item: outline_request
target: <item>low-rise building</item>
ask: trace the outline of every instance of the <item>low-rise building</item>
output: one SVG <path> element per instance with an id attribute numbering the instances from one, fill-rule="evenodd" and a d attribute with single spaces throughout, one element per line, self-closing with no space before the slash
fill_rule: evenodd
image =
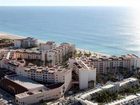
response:
<path id="1" fill-rule="evenodd" d="M 55 49 L 56 47 L 56 46 L 55 42 L 51 41 L 49 41 L 45 43 L 40 43 L 39 46 L 39 50 L 42 51 L 46 51 L 51 49 Z"/>
<path id="2" fill-rule="evenodd" d="M 0 80 L 0 85 L 2 88 L 15 95 L 16 94 L 17 94 L 30 90 L 39 89 L 43 87 L 44 87 L 44 86 L 36 82 L 24 77 L 16 75 L 8 75 L 10 76 L 6 76 Z"/>
<path id="3" fill-rule="evenodd" d="M 136 78 L 131 77 L 126 79 L 125 79 L 119 82 L 117 82 L 115 83 L 119 85 L 119 90 L 121 90 L 125 89 L 129 87 L 132 88 L 136 86 L 139 86 L 139 80 Z"/>
<path id="4" fill-rule="evenodd" d="M 128 87 L 134 87 L 138 85 L 139 87 L 139 80 L 135 78 L 131 78 L 133 77 L 122 80 L 124 81 L 117 82 L 109 83 L 103 86 L 92 89 L 82 93 L 83 94 L 81 94 L 77 96 L 76 95 L 76 100 L 78 100 L 82 103 L 84 104 L 82 105 L 86 105 L 85 102 L 88 103 L 90 103 L 92 105 L 96 104 L 90 100 L 92 100 L 98 96 L 98 94 L 99 96 L 101 92 L 106 91 L 111 93 L 115 93 L 121 91 L 122 89 L 126 89 Z M 112 104 L 105 104 L 108 105 L 134 105 L 132 104 L 114 104 L 110 103 Z M 138 105 L 137 103 L 136 105 Z"/>
<path id="5" fill-rule="evenodd" d="M 34 81 L 30 79 L 26 78 L 22 76 L 14 75 L 9 75 L 11 76 L 6 76 L 6 77 L 0 80 L 0 85 L 2 88 L 15 95 L 15 101 L 17 105 L 28 105 L 36 103 L 47 100 L 57 99 L 62 97 L 63 96 L 65 91 L 64 84 L 62 83 L 55 84 L 51 85 L 45 86 Z"/>
<path id="6" fill-rule="evenodd" d="M 134 95 L 130 95 L 125 97 L 125 98 L 111 102 L 112 103 L 104 104 L 107 105 L 140 105 L 140 94 L 136 94 Z"/>
<path id="7" fill-rule="evenodd" d="M 51 86 L 47 87 L 43 87 L 39 89 L 30 90 L 16 95 L 15 98 L 17 104 L 20 105 L 30 105 L 36 103 L 42 102 L 48 100 L 56 99 L 61 98 L 64 94 L 63 88 L 63 84 L 58 84 Z"/>

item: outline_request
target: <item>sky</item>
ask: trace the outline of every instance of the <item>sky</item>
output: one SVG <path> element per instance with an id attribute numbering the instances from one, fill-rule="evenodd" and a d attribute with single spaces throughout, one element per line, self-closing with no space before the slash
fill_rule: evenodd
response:
<path id="1" fill-rule="evenodd" d="M 3 6 L 126 6 L 139 7 L 140 3 L 140 0 L 0 0 L 0 5 Z"/>

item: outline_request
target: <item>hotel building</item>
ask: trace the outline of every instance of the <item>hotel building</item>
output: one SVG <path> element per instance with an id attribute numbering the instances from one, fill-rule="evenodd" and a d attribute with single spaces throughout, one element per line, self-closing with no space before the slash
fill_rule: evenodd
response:
<path id="1" fill-rule="evenodd" d="M 73 69 L 73 73 L 77 75 L 73 75 L 76 77 L 77 77 L 77 81 L 79 82 L 79 88 L 82 89 L 92 88 L 96 86 L 96 68 L 92 67 L 94 66 L 88 65 L 88 62 L 80 60 L 81 59 L 75 59 L 77 60 L 73 59 L 69 59 L 69 68 L 72 68 Z"/>

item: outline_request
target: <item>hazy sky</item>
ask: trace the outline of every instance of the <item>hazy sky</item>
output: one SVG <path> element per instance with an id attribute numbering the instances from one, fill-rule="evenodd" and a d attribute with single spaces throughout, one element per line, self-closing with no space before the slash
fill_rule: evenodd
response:
<path id="1" fill-rule="evenodd" d="M 134 6 L 138 7 L 140 4 L 140 0 L 0 0 L 0 5 L 25 5 L 25 6 L 30 5 L 41 5 L 45 6 L 43 5 L 52 6 L 131 6 L 136 7 Z"/>

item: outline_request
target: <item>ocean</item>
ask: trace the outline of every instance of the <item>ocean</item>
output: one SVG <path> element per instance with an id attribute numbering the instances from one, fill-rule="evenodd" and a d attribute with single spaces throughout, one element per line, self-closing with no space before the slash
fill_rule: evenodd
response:
<path id="1" fill-rule="evenodd" d="M 119 55 L 123 54 L 132 53 L 140 56 L 140 13 L 138 10 L 132 9 L 125 7 L 0 7 L 0 32 L 2 32 L 19 35 L 24 36 L 29 36 L 37 38 L 41 40 L 47 41 L 50 40 L 56 41 L 57 43 L 66 42 L 74 43 L 78 48 L 109 54 L 114 55 Z"/>

